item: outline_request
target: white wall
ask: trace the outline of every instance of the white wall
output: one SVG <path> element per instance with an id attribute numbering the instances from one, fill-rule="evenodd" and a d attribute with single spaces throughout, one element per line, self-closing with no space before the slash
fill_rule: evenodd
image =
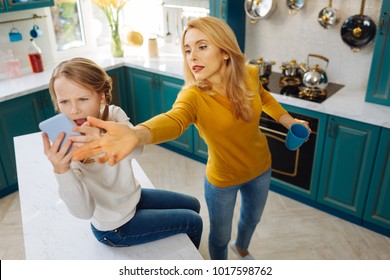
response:
<path id="1" fill-rule="evenodd" d="M 340 30 L 343 22 L 350 16 L 360 13 L 361 0 L 333 0 L 333 8 L 336 8 L 340 16 L 340 20 L 337 26 L 332 29 L 325 29 L 320 26 L 317 20 L 318 14 L 322 8 L 328 6 L 329 0 L 306 0 L 304 8 L 295 15 L 289 15 L 285 0 L 275 0 L 277 5 L 276 8 L 271 16 L 265 19 L 261 19 L 257 24 L 251 24 L 247 17 L 246 26 L 246 54 L 248 58 L 255 58 L 262 57 L 276 62 L 272 70 L 275 72 L 282 72 L 279 68 L 283 62 L 288 62 L 294 58 L 300 63 L 306 63 L 308 53 L 313 53 L 323 55 L 329 59 L 329 65 L 327 69 L 327 73 L 329 81 L 346 85 L 358 89 L 366 90 L 374 43 L 363 49 L 358 53 L 354 53 L 342 40 L 340 34 Z M 364 14 L 370 16 L 377 25 L 378 22 L 382 0 L 366 0 Z M 323 61 L 317 60 L 320 65 Z M 317 61 L 313 59 L 313 64 Z"/>
<path id="2" fill-rule="evenodd" d="M 49 64 L 53 62 L 52 50 L 50 34 L 47 27 L 52 26 L 51 16 L 49 8 L 40 8 L 26 11 L 10 12 L 1 14 L 0 22 L 4 22 L 17 19 L 31 18 L 34 14 L 47 17 L 39 19 L 19 21 L 11 23 L 0 24 L 0 76 L 6 76 L 6 68 L 4 60 L 7 54 L 7 49 L 12 49 L 15 56 L 19 58 L 21 65 L 23 69 L 23 73 L 27 73 L 31 72 L 28 56 L 28 48 L 30 41 L 30 31 L 35 23 L 44 31 L 42 36 L 33 40 L 41 49 L 44 64 Z M 22 35 L 22 41 L 14 42 L 10 42 L 8 34 L 13 26 L 18 29 Z"/>

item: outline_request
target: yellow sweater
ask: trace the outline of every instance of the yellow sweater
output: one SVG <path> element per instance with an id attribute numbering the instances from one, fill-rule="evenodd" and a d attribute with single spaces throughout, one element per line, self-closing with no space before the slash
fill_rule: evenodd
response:
<path id="1" fill-rule="evenodd" d="M 251 89 L 259 91 L 252 102 L 255 114 L 253 120 L 249 122 L 234 118 L 230 109 L 230 101 L 224 96 L 219 94 L 211 96 L 195 87 L 183 89 L 179 94 L 171 110 L 140 124 L 149 128 L 152 134 L 152 143 L 159 143 L 174 139 L 181 135 L 191 123 L 195 124 L 208 147 L 208 159 L 206 169 L 206 176 L 210 183 L 218 187 L 227 187 L 250 181 L 265 172 L 271 165 L 271 157 L 265 135 L 260 131 L 258 126 L 262 110 L 276 120 L 282 115 L 286 113 L 285 109 L 274 99 L 270 93 L 263 89 L 258 79 L 257 68 L 250 67 L 250 83 Z"/>

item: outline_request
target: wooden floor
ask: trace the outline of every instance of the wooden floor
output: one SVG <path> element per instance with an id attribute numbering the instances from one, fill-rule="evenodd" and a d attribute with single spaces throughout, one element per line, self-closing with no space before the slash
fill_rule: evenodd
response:
<path id="1" fill-rule="evenodd" d="M 270 191 L 267 204 L 261 222 L 257 228 L 252 240 L 249 250 L 256 259 L 281 260 L 297 259 L 332 260 L 336 259 L 369 260 L 390 259 L 390 239 L 384 236 L 335 217 Z M 205 259 L 209 259 L 207 244 L 209 224 L 207 210 L 203 195 L 203 178 L 205 165 L 182 156 L 157 146 L 150 145 L 145 147 L 144 154 L 137 159 L 144 170 L 156 187 L 190 194 L 198 198 L 202 205 L 201 213 L 204 223 L 204 229 L 200 249 L 200 253 Z M 16 192 L 0 200 L 0 259 L 25 259 L 20 209 L 18 193 Z M 235 238 L 239 203 L 238 198 L 234 219 L 233 239 Z M 229 259 L 236 259 L 233 253 L 229 250 Z"/>

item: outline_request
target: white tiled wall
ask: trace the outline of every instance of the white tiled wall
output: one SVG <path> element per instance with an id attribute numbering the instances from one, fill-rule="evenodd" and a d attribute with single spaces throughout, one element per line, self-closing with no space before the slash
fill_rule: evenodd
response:
<path id="1" fill-rule="evenodd" d="M 294 58 L 300 63 L 306 62 L 308 53 L 321 54 L 329 59 L 329 65 L 327 69 L 327 73 L 329 81 L 343 84 L 359 89 L 366 89 L 371 62 L 374 43 L 357 53 L 352 52 L 350 48 L 341 40 L 340 31 L 343 22 L 350 16 L 360 13 L 361 0 L 333 0 L 333 8 L 337 9 L 341 19 L 336 27 L 332 29 L 325 29 L 321 27 L 317 21 L 318 14 L 322 8 L 328 6 L 329 0 L 306 0 L 305 6 L 295 15 L 289 15 L 285 0 L 275 0 L 277 5 L 272 15 L 264 19 L 255 24 L 250 23 L 249 19 L 246 20 L 246 54 L 248 58 L 255 58 L 262 57 L 266 59 L 276 61 L 276 63 L 273 67 L 273 71 L 278 72 L 282 72 L 279 68 L 283 61 L 289 61 Z M 369 16 L 378 24 L 382 0 L 366 0 L 364 14 Z M 318 59 L 318 62 L 321 66 L 322 61 Z M 313 59 L 313 63 L 317 62 Z"/>

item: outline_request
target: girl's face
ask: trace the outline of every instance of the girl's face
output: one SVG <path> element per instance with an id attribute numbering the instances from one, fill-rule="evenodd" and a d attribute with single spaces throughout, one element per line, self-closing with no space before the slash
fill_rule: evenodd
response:
<path id="1" fill-rule="evenodd" d="M 226 61 L 229 57 L 227 53 L 225 53 L 215 45 L 211 43 L 206 35 L 198 29 L 192 28 L 187 31 L 184 40 L 185 59 L 190 69 L 196 80 L 207 80 L 216 86 L 221 85 L 226 69 Z"/>
<path id="2" fill-rule="evenodd" d="M 69 119 L 73 120 L 75 124 L 80 126 L 86 121 L 88 116 L 92 116 L 98 118 L 100 111 L 100 105 L 105 103 L 105 97 L 104 93 L 99 94 L 86 88 L 81 86 L 70 80 L 64 77 L 60 77 L 55 80 L 54 84 L 54 88 L 57 98 L 58 106 L 60 111 L 66 115 Z"/>

